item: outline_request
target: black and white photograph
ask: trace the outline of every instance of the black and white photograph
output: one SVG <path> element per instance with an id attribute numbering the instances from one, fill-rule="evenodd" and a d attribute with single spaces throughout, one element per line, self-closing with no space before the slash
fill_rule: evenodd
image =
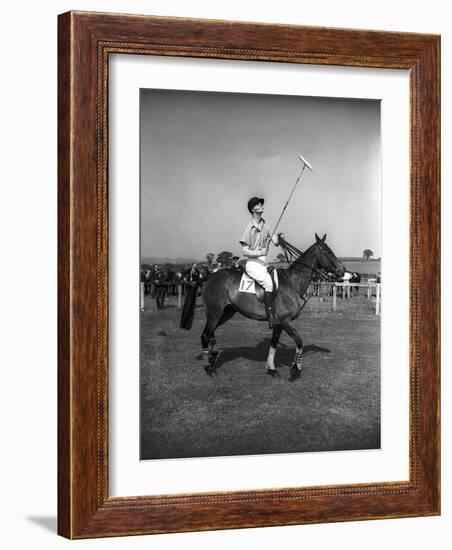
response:
<path id="1" fill-rule="evenodd" d="M 380 411 L 381 209 L 380 101 L 364 99 L 291 96 L 148 89 L 140 90 L 141 187 L 140 344 L 140 456 L 141 460 L 178 458 L 380 449 Z"/>
<path id="2" fill-rule="evenodd" d="M 449 549 L 452 532 L 452 442 L 451 433 L 452 287 L 446 282 L 452 259 L 452 164 L 451 145 L 452 19 L 448 2 L 302 2 L 126 1 L 50 0 L 44 3 L 4 3 L 2 119 L 3 135 L 1 225 L 3 239 L 1 363 L 5 373 L 2 386 L 2 546 L 8 550 L 32 548 L 56 550 L 83 543 L 83 550 L 129 549 L 268 550 L 304 545 L 320 550 L 380 550 L 402 544 L 411 550 Z"/>

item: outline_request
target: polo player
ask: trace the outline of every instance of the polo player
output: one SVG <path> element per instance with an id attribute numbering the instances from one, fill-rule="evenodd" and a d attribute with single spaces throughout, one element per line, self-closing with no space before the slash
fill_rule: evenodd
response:
<path id="1" fill-rule="evenodd" d="M 245 269 L 249 276 L 264 288 L 264 303 L 270 329 L 280 324 L 278 319 L 275 314 L 273 299 L 273 283 L 270 275 L 267 270 L 266 256 L 268 251 L 267 247 L 271 239 L 275 246 L 279 246 L 279 237 L 273 235 L 269 225 L 262 216 L 264 211 L 264 198 L 252 197 L 248 202 L 248 210 L 251 214 L 251 218 L 239 242 L 242 246 L 242 251 L 247 260 Z"/>

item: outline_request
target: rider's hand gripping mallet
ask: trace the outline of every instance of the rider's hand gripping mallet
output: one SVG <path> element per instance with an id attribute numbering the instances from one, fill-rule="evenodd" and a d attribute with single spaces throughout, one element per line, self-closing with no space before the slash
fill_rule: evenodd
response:
<path id="1" fill-rule="evenodd" d="M 291 198 L 304 171 L 306 167 L 313 172 L 313 168 L 310 164 L 303 156 L 299 155 L 298 159 L 302 162 L 303 166 L 301 172 L 296 181 L 294 185 L 287 201 L 278 220 L 270 238 L 267 245 L 267 254 L 274 235 L 279 225 L 282 218 Z"/>

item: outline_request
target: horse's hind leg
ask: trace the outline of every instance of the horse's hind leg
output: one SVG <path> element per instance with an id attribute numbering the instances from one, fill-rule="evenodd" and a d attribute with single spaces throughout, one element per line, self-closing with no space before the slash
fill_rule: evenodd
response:
<path id="1" fill-rule="evenodd" d="M 207 319 L 204 329 L 201 335 L 202 349 L 203 356 L 205 365 L 205 369 L 207 372 L 210 368 L 210 364 L 211 348 L 214 342 L 214 324 L 211 319 Z"/>
<path id="2" fill-rule="evenodd" d="M 205 371 L 210 375 L 214 373 L 215 369 L 214 365 L 218 352 L 215 351 L 215 346 L 216 342 L 215 337 L 215 330 L 221 317 L 221 312 L 215 312 L 209 311 L 207 315 L 207 319 L 205 327 L 201 336 L 201 339 L 205 364 Z"/>
<path id="3" fill-rule="evenodd" d="M 279 377 L 279 374 L 275 367 L 274 360 L 277 346 L 283 329 L 282 325 L 278 325 L 274 327 L 270 346 L 266 364 L 267 373 L 273 377 Z"/>
<path id="4" fill-rule="evenodd" d="M 221 316 L 216 326 L 216 328 L 223 324 L 233 317 L 236 312 L 236 310 L 234 310 L 232 306 L 228 305 L 227 305 L 223 311 Z"/>
<path id="5" fill-rule="evenodd" d="M 301 337 L 295 329 L 286 320 L 283 324 L 283 328 L 288 335 L 293 339 L 296 345 L 296 350 L 295 354 L 294 361 L 291 368 L 289 377 L 289 381 L 293 381 L 300 377 L 302 355 L 303 349 L 303 342 Z"/>
<path id="6" fill-rule="evenodd" d="M 228 306 L 219 314 L 216 312 L 208 312 L 207 321 L 203 332 L 201 338 L 203 350 L 203 354 L 205 359 L 205 371 L 210 375 L 216 372 L 215 363 L 218 353 L 215 349 L 216 340 L 215 337 L 215 331 L 217 327 L 223 324 L 231 318 L 236 312 L 232 307 Z"/>

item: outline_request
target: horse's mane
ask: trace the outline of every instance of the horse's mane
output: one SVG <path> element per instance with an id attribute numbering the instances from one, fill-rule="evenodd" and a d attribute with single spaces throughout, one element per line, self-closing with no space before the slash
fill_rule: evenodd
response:
<path id="1" fill-rule="evenodd" d="M 280 244 L 283 250 L 287 260 L 289 264 L 288 268 L 288 272 L 290 272 L 298 266 L 298 265 L 303 264 L 303 260 L 306 256 L 309 251 L 314 247 L 316 243 L 313 244 L 307 249 L 303 252 L 293 245 L 282 238 L 280 238 Z"/>

